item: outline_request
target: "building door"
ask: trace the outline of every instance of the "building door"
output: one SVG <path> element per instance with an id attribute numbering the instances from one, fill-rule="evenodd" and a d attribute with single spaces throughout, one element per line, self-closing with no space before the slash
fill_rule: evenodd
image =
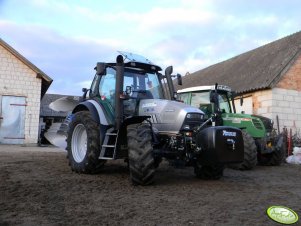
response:
<path id="1" fill-rule="evenodd" d="M 7 144 L 22 144 L 24 143 L 25 135 L 24 131 L 25 125 L 25 105 L 26 107 L 25 97 L 7 96 L 2 96 L 0 116 L 0 143 Z"/>

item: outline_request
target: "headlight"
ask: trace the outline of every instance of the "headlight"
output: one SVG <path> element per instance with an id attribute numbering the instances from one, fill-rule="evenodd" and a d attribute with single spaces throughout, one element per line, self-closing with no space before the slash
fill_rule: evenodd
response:
<path id="1" fill-rule="evenodd" d="M 196 113 L 188 113 L 186 116 L 186 118 L 191 119 L 200 119 L 200 120 L 204 118 L 204 115 Z"/>
<path id="2" fill-rule="evenodd" d="M 190 130 L 190 126 L 188 125 L 184 125 L 183 128 L 185 130 Z"/>

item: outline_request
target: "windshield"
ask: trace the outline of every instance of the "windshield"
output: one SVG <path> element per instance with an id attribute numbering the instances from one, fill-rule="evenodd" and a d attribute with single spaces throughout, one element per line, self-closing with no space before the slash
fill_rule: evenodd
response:
<path id="1" fill-rule="evenodd" d="M 211 91 L 207 90 L 206 91 L 202 91 L 192 92 L 182 93 L 178 94 L 178 99 L 183 102 L 192 106 L 198 108 L 203 111 L 206 115 L 206 116 L 210 116 L 213 112 L 213 103 L 210 102 L 210 92 Z M 224 92 L 223 93 L 219 92 L 218 94 L 220 110 L 223 112 L 230 113 L 231 109 L 230 104 L 228 100 L 227 94 L 228 93 Z"/>
<path id="2" fill-rule="evenodd" d="M 124 76 L 124 83 L 123 90 L 125 91 L 127 86 L 131 87 L 132 93 L 129 95 L 137 95 L 137 92 L 142 91 L 147 92 L 147 98 L 152 99 L 164 99 L 162 87 L 157 74 L 155 73 L 146 73 L 140 70 L 125 69 Z M 107 68 L 106 73 L 101 79 L 99 85 L 99 89 L 98 91 L 101 98 L 106 100 L 110 102 L 112 106 L 114 106 L 115 96 L 116 72 L 116 70 L 112 68 Z M 96 84 L 98 82 L 93 82 Z"/>
<path id="3" fill-rule="evenodd" d="M 139 71 L 133 70 L 129 70 L 131 71 L 125 71 L 124 76 L 124 85 L 123 89 L 125 90 L 128 85 L 132 88 L 132 92 L 143 91 L 149 91 L 151 94 L 152 98 L 157 99 L 163 99 L 163 92 L 161 84 L 159 81 L 158 75 L 154 73 L 143 73 Z"/>
<path id="4" fill-rule="evenodd" d="M 228 98 L 227 93 L 219 93 L 218 97 L 219 97 L 220 110 L 224 113 L 231 113 L 231 108 L 230 103 Z"/>

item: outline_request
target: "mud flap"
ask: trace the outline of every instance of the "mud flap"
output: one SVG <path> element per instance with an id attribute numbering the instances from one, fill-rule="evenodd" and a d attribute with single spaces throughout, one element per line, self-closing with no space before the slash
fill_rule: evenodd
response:
<path id="1" fill-rule="evenodd" d="M 238 163 L 244 161 L 244 146 L 242 133 L 240 129 L 234 127 L 224 126 L 218 126 L 214 127 L 209 127 L 200 131 L 196 136 L 196 143 L 199 151 L 200 159 L 201 164 L 205 165 L 209 165 L 217 163 Z"/>

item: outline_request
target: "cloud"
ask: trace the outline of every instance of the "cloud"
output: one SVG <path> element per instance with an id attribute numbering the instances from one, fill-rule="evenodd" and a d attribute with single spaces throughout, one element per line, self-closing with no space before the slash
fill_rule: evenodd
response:
<path id="1" fill-rule="evenodd" d="M 14 48 L 48 75 L 54 79 L 54 81 L 50 89 L 50 92 L 59 92 L 65 94 L 80 94 L 81 92 L 80 82 L 88 79 L 92 80 L 95 73 L 93 70 L 97 61 L 109 61 L 113 60 L 117 49 L 118 43 L 111 40 L 104 40 L 81 38 L 71 38 L 65 37 L 53 31 L 43 27 L 37 26 L 22 26 L 6 21 L 0 21 L 0 29 L 6 32 L 2 33 L 4 41 L 6 41 Z"/>
<path id="2" fill-rule="evenodd" d="M 97 61 L 112 61 L 116 55 L 116 50 L 122 50 L 137 53 L 143 55 L 164 68 L 169 65 L 173 65 L 175 73 L 185 74 L 188 70 L 191 73 L 210 65 L 229 58 L 300 30 L 301 26 L 301 15 L 299 11 L 301 4 L 296 0 L 292 0 L 285 4 L 281 1 L 273 0 L 260 1 L 224 0 L 194 0 L 136 1 L 132 0 L 116 4 L 100 1 L 83 1 L 35 0 L 27 1 L 25 9 L 12 7 L 19 2 L 17 0 L 4 1 L 9 2 L 11 13 L 6 7 L 6 20 L 0 20 L 1 34 L 5 40 L 26 57 L 48 74 L 55 79 L 49 91 L 72 94 L 80 92 L 82 85 L 86 86 L 93 77 L 94 73 L 93 68 Z"/>

